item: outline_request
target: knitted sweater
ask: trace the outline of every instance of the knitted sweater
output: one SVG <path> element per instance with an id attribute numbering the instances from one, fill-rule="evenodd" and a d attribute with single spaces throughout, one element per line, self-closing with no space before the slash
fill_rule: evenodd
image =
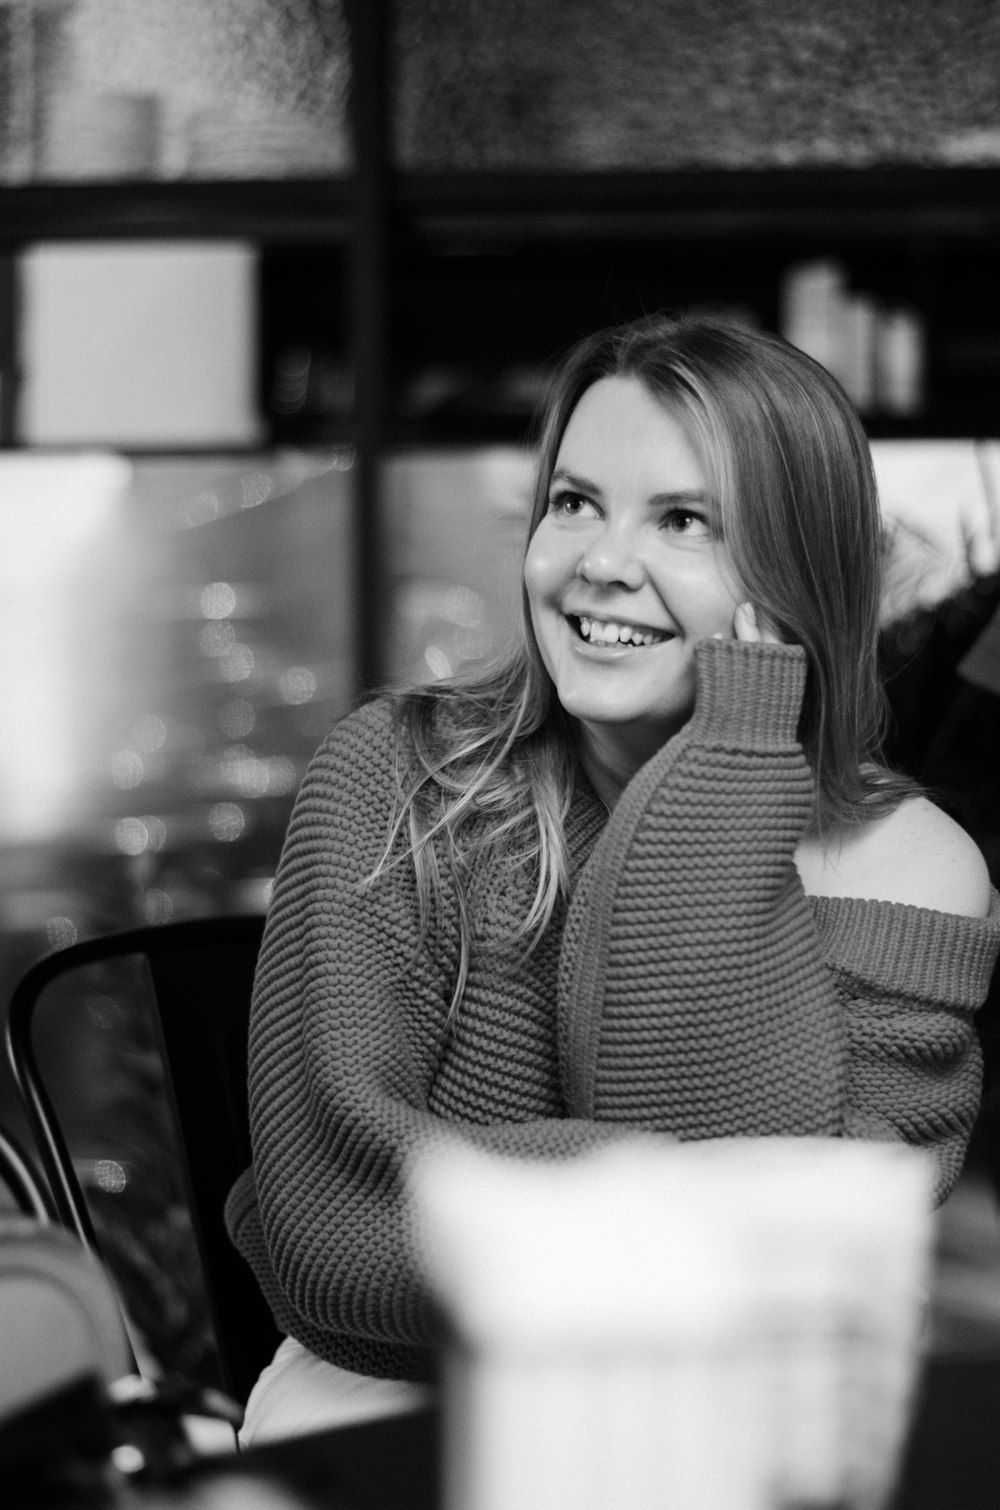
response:
<path id="1" fill-rule="evenodd" d="M 396 789 L 396 736 L 387 704 L 372 703 L 339 724 L 316 753 L 295 806 L 265 932 L 251 1015 L 250 1088 L 254 1165 L 235 1186 L 226 1209 L 231 1234 L 257 1274 L 281 1327 L 323 1358 L 366 1373 L 425 1378 L 437 1333 L 434 1310 L 413 1256 L 404 1184 L 408 1155 L 454 1136 L 505 1154 L 561 1159 L 644 1126 L 682 1136 L 827 1133 L 904 1139 L 934 1151 L 941 1199 L 957 1175 L 978 1104 L 981 1066 L 971 1017 L 985 995 L 1000 940 L 1000 898 L 985 921 L 882 902 L 804 898 L 791 857 L 809 814 L 809 775 L 794 736 L 804 672 L 800 650 L 711 641 L 698 648 L 698 705 L 689 726 L 637 775 L 610 818 L 582 777 L 573 794 L 565 829 L 576 884 L 568 918 L 560 911 L 530 956 L 500 945 L 525 914 L 533 887 L 531 870 L 507 866 L 476 885 L 474 948 L 459 1014 L 448 1024 L 459 950 L 457 902 L 446 873 L 443 907 L 422 938 L 412 868 L 403 860 L 366 892 L 358 886 L 383 856 Z"/>

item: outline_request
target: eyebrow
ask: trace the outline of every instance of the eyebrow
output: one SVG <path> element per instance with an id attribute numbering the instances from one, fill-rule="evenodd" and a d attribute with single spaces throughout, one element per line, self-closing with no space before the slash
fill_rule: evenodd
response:
<path id="1" fill-rule="evenodd" d="M 717 502 L 711 494 L 699 489 L 684 489 L 653 494 L 649 501 L 650 507 L 698 505 L 711 509 L 717 509 Z M 583 477 L 560 468 L 553 471 L 551 483 L 563 482 L 580 491 L 601 497 L 602 491 L 599 486 Z"/>

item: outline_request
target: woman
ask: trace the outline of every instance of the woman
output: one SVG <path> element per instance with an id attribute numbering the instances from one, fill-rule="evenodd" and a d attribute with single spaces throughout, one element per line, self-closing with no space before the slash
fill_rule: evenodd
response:
<path id="1" fill-rule="evenodd" d="M 561 366 L 547 404 L 524 570 L 524 642 L 497 671 L 472 684 L 443 684 L 372 702 L 344 720 L 323 743 L 303 784 L 284 849 L 260 962 L 252 1016 L 250 1085 L 255 1162 L 229 1199 L 229 1224 L 288 1337 L 247 1406 L 249 1440 L 405 1406 L 430 1373 L 435 1322 L 407 1237 L 404 1175 L 408 1155 L 454 1134 L 499 1152 L 559 1159 L 639 1127 L 689 1137 L 786 1133 L 905 1139 L 934 1152 L 941 1199 L 956 1179 L 979 1099 L 980 1064 L 972 1024 L 1000 944 L 1000 908 L 977 848 L 949 818 L 877 759 L 882 704 L 875 666 L 881 532 L 868 449 L 857 418 L 826 371 L 780 340 L 708 318 L 654 318 L 582 341 Z"/>

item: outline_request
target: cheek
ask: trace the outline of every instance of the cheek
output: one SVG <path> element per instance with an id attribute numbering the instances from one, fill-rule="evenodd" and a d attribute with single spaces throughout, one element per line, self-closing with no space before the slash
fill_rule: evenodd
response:
<path id="1" fill-rule="evenodd" d="M 545 597 L 542 585 L 543 575 L 538 554 L 529 547 L 524 563 L 523 578 L 528 615 L 534 634 L 536 642 L 541 650 L 543 635 L 543 629 L 540 623 L 540 613 Z"/>
<path id="2" fill-rule="evenodd" d="M 524 564 L 523 577 L 529 600 L 533 606 L 556 588 L 566 574 L 559 558 L 559 554 L 548 539 L 543 525 L 539 526 L 529 545 Z"/>
<path id="3" fill-rule="evenodd" d="M 726 551 L 722 550 L 717 559 L 717 568 L 720 584 L 720 590 L 733 609 L 741 603 L 747 600 L 748 595 L 746 589 L 740 581 Z"/>
<path id="4" fill-rule="evenodd" d="M 692 615 L 705 633 L 712 634 L 720 632 L 727 635 L 733 632 L 733 618 L 736 607 L 746 598 L 746 594 L 738 580 L 725 552 L 720 550 L 710 559 L 701 561 L 692 573 L 689 586 L 689 601 Z"/>
<path id="5" fill-rule="evenodd" d="M 688 555 L 678 553 L 669 564 L 669 570 L 660 569 L 655 583 L 665 603 L 686 629 L 693 635 L 732 634 L 734 609 L 746 597 L 731 572 L 721 570 L 711 558 L 692 554 Z"/>
<path id="6" fill-rule="evenodd" d="M 710 600 L 706 601 L 704 611 L 704 622 L 707 632 L 714 634 L 720 632 L 726 635 L 732 634 L 735 609 L 746 596 L 737 587 L 731 588 L 726 584 L 718 587 Z"/>

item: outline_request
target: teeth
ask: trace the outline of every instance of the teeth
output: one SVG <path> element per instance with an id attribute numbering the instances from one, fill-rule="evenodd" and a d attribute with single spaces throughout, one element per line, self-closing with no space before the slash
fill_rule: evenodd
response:
<path id="1" fill-rule="evenodd" d="M 581 635 L 592 644 L 602 645 L 629 644 L 646 647 L 659 642 L 667 636 L 642 630 L 634 626 L 613 621 L 602 621 L 580 615 L 579 622 Z"/>

